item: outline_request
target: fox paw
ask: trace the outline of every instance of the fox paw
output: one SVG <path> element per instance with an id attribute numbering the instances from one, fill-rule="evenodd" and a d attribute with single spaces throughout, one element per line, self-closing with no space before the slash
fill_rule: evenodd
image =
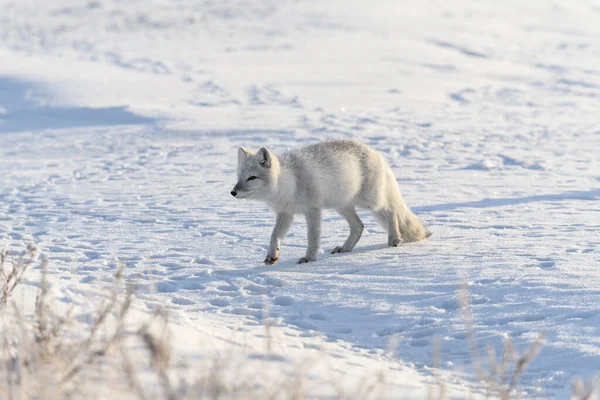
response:
<path id="1" fill-rule="evenodd" d="M 401 238 L 393 238 L 395 239 L 391 239 L 388 241 L 388 245 L 392 247 L 398 247 L 403 241 L 403 239 Z"/>
<path id="2" fill-rule="evenodd" d="M 267 265 L 274 265 L 279 259 L 279 255 L 272 254 L 268 254 L 264 262 Z"/>
<path id="3" fill-rule="evenodd" d="M 315 261 L 317 259 L 315 258 L 311 258 L 303 257 L 299 259 L 298 264 L 300 264 L 307 263 L 311 261 Z"/>
<path id="4" fill-rule="evenodd" d="M 348 252 L 351 250 L 347 250 L 345 249 L 341 246 L 336 246 L 331 252 L 332 254 L 339 253 Z"/>

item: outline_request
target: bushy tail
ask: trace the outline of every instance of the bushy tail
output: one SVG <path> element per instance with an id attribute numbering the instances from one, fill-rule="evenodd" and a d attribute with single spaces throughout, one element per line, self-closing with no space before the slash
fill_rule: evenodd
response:
<path id="1" fill-rule="evenodd" d="M 414 242 L 422 240 L 427 238 L 431 236 L 431 232 L 426 229 L 422 224 L 419 218 L 404 204 L 404 212 L 400 213 L 398 217 L 398 222 L 400 233 L 404 243 L 410 242 Z"/>
<path id="2" fill-rule="evenodd" d="M 424 227 L 420 220 L 409 208 L 405 202 L 401 194 L 398 186 L 394 178 L 390 185 L 394 188 L 388 193 L 390 202 L 395 208 L 397 212 L 398 225 L 403 243 L 420 241 L 431 236 L 431 232 Z"/>

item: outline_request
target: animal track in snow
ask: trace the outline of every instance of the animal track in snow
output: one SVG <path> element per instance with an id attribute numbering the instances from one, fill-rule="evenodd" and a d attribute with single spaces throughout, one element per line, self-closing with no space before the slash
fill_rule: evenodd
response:
<path id="1" fill-rule="evenodd" d="M 556 266 L 556 262 L 554 259 L 547 257 L 538 257 L 534 259 L 539 263 L 537 264 L 539 268 L 544 269 L 550 269 Z"/>
<path id="2" fill-rule="evenodd" d="M 217 299 L 212 299 L 208 301 L 211 305 L 219 307 L 224 307 L 229 306 L 231 302 L 228 299 L 224 298 L 215 298 Z"/>
<path id="3" fill-rule="evenodd" d="M 421 339 L 416 339 L 408 341 L 408 344 L 413 347 L 423 347 L 427 346 L 431 344 L 432 340 L 423 338 L 419 338 Z"/>
<path id="4" fill-rule="evenodd" d="M 250 316 L 260 320 L 261 319 L 263 318 L 263 311 L 261 310 L 253 309 L 245 307 L 233 307 L 235 308 L 227 309 L 226 312 L 228 313 L 238 315 Z"/>
<path id="5" fill-rule="evenodd" d="M 326 321 L 327 319 L 326 315 L 322 313 L 312 313 L 308 315 L 308 319 L 315 320 Z"/>
<path id="6" fill-rule="evenodd" d="M 174 304 L 181 305 L 191 305 L 195 304 L 195 302 L 189 299 L 176 297 L 171 300 Z"/>
<path id="7" fill-rule="evenodd" d="M 294 305 L 294 299 L 290 296 L 278 296 L 273 299 L 273 304 L 280 306 L 291 306 L 293 303 Z"/>
<path id="8" fill-rule="evenodd" d="M 256 284 L 257 283 L 251 283 L 243 287 L 243 289 L 254 295 L 265 294 L 269 294 L 272 290 L 272 288 L 268 286 L 264 286 Z"/>

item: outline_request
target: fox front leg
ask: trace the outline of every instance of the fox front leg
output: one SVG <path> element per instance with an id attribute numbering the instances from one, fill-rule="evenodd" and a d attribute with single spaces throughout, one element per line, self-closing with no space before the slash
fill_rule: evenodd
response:
<path id="1" fill-rule="evenodd" d="M 281 241 L 289 229 L 291 225 L 293 218 L 293 214 L 281 213 L 277 213 L 275 225 L 272 233 L 270 242 L 269 251 L 264 261 L 266 265 L 274 265 L 278 261 L 280 254 L 280 249 Z"/>

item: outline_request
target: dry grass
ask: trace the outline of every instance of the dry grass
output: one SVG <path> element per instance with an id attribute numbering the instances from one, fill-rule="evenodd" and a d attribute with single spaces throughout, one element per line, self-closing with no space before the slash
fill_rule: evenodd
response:
<path id="1" fill-rule="evenodd" d="M 508 338 L 504 339 L 502 354 L 498 357 L 494 348 L 490 345 L 485 345 L 485 354 L 480 353 L 480 346 L 476 338 L 474 318 L 471 312 L 468 297 L 468 291 L 466 285 L 461 288 L 459 295 L 462 316 L 464 321 L 468 340 L 474 374 L 477 381 L 483 382 L 487 398 L 497 398 L 503 400 L 521 398 L 522 392 L 519 388 L 519 383 L 522 376 L 527 367 L 539 353 L 545 339 L 545 334 L 541 331 L 536 339 L 524 353 L 520 354 L 512 341 Z"/>
<path id="2" fill-rule="evenodd" d="M 490 345 L 483 346 L 484 350 L 476 337 L 475 320 L 470 308 L 467 286 L 465 284 L 459 291 L 460 308 L 465 327 L 474 379 L 474 385 L 471 390 L 471 398 L 476 397 L 476 393 L 482 394 L 487 399 L 498 399 L 502 400 L 519 399 L 526 397 L 524 390 L 520 386 L 520 381 L 529 364 L 535 359 L 542 349 L 545 339 L 545 335 L 542 331 L 525 351 L 520 353 L 510 338 L 505 338 L 501 354 L 498 356 L 494 347 Z M 435 382 L 428 389 L 427 399 L 448 399 L 446 384 L 441 377 L 439 368 L 441 361 L 441 341 L 438 337 L 434 344 L 434 359 L 433 363 Z M 572 391 L 571 400 L 596 400 L 600 387 L 600 377 L 586 384 L 581 378 L 576 378 L 572 383 Z"/>
<path id="3" fill-rule="evenodd" d="M 41 399 L 70 398 L 74 397 L 100 379 L 107 356 L 130 333 L 125 330 L 124 320 L 130 306 L 130 295 L 121 295 L 116 287 L 121 278 L 119 273 L 115 278 L 115 289 L 99 306 L 93 322 L 83 333 L 72 315 L 73 307 L 57 311 L 48 280 L 47 260 L 40 260 L 38 266 L 42 269 L 41 280 L 35 298 L 32 315 L 25 315 L 21 305 L 10 299 L 26 271 L 37 261 L 38 252 L 36 246 L 29 246 L 25 252 L 19 254 L 3 251 L 0 261 L 1 290 L 3 294 L 0 321 L 2 329 L 0 359 L 4 367 L 0 369 L 0 397 L 11 399 L 24 399 L 37 398 Z"/>
<path id="4" fill-rule="evenodd" d="M 114 275 L 114 282 L 106 287 L 103 295 L 98 295 L 92 322 L 84 323 L 77 320 L 75 306 L 61 308 L 54 297 L 49 279 L 47 259 L 38 259 L 38 249 L 30 245 L 27 250 L 19 253 L 8 251 L 0 252 L 0 342 L 0 399 L 54 399 L 86 398 L 163 399 L 174 400 L 197 399 L 294 399 L 315 398 L 315 393 L 324 387 L 330 398 L 349 399 L 379 399 L 386 379 L 382 373 L 366 374 L 350 392 L 334 378 L 316 381 L 309 374 L 316 363 L 327 362 L 325 355 L 302 361 L 283 370 L 282 357 L 273 351 L 273 339 L 276 321 L 267 317 L 268 309 L 264 310 L 265 358 L 250 365 L 247 350 L 232 345 L 229 349 L 217 351 L 197 370 L 174 363 L 168 315 L 162 308 L 143 319 L 132 317 L 132 292 L 123 281 L 122 268 Z M 15 302 L 14 297 L 26 272 L 34 267 L 41 270 L 40 281 L 34 295 L 24 295 L 23 301 Z M 31 312 L 22 311 L 28 297 L 32 299 Z"/>
<path id="5" fill-rule="evenodd" d="M 572 400 L 597 400 L 598 391 L 600 386 L 600 378 L 597 378 L 591 381 L 586 384 L 581 378 L 576 378 L 572 383 Z"/>
<path id="6" fill-rule="evenodd" d="M 341 383 L 339 373 L 316 378 L 310 375 L 317 364 L 328 364 L 326 352 L 285 369 L 273 349 L 273 337 L 276 331 L 275 320 L 267 318 L 268 310 L 264 311 L 265 358 L 262 364 L 248 364 L 249 355 L 246 350 L 233 346 L 208 357 L 200 369 L 174 363 L 167 312 L 160 309 L 143 320 L 132 318 L 132 292 L 123 281 L 122 269 L 118 270 L 111 285 L 107 287 L 104 295 L 97 296 L 98 302 L 91 322 L 81 323 L 74 316 L 74 308 L 57 307 L 48 279 L 47 260 L 38 260 L 39 250 L 29 245 L 26 251 L 19 253 L 3 251 L 0 255 L 0 399 L 72 399 L 76 398 L 151 399 L 183 400 L 188 399 L 304 399 L 308 398 L 367 399 L 391 398 L 388 389 L 389 371 L 370 372 L 350 387 Z M 504 399 L 522 398 L 523 391 L 518 387 L 522 374 L 541 349 L 544 338 L 542 333 L 522 355 L 508 338 L 499 357 L 490 345 L 482 352 L 476 338 L 473 316 L 470 310 L 467 290 L 460 292 L 462 316 L 465 322 L 476 386 L 477 397 Z M 40 268 L 42 273 L 31 312 L 24 311 L 22 302 L 14 302 L 14 296 L 26 272 L 33 267 Z M 434 382 L 427 393 L 427 399 L 447 399 L 449 391 L 440 372 L 441 340 L 434 342 Z M 582 380 L 574 380 L 572 391 L 574 400 L 594 400 L 600 384 L 599 379 L 586 385 Z M 389 353 L 395 353 L 393 341 Z"/>

